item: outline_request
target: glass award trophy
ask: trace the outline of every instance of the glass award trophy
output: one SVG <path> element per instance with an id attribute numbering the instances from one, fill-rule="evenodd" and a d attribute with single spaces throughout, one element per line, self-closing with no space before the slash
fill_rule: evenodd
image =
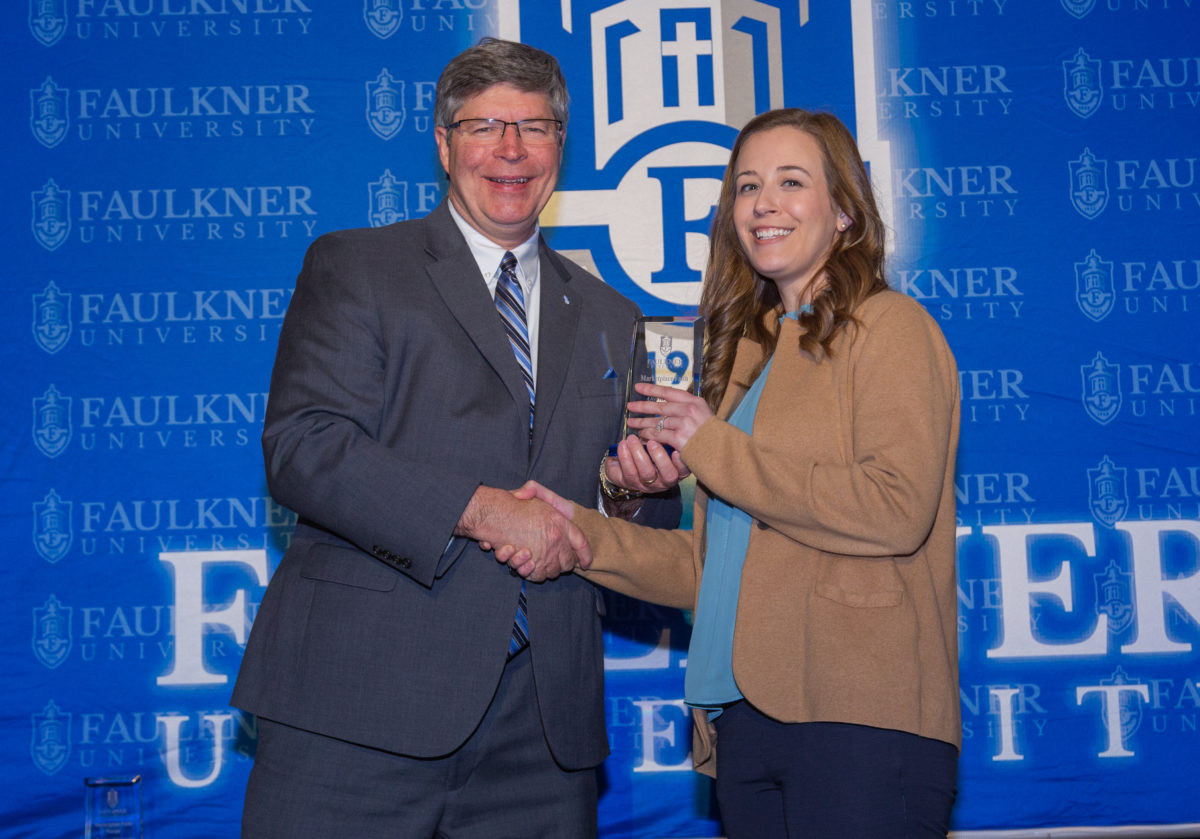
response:
<path id="1" fill-rule="evenodd" d="M 698 395 L 700 390 L 702 356 L 705 322 L 701 317 L 640 317 L 634 325 L 625 401 L 646 401 L 634 388 L 635 383 L 646 382 L 676 388 Z M 631 433 L 628 424 L 630 414 L 626 407 L 622 431 L 622 440 Z M 616 456 L 616 445 L 610 448 L 609 455 Z"/>
<path id="2" fill-rule="evenodd" d="M 85 839 L 142 839 L 142 820 L 141 775 L 131 777 L 111 778 L 85 778 Z"/>

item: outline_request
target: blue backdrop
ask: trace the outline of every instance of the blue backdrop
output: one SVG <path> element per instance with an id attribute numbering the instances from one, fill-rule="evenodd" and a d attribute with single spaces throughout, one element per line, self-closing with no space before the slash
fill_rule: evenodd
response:
<path id="1" fill-rule="evenodd" d="M 961 366 L 963 427 L 958 470 L 961 679 L 964 745 L 955 831 L 1144 825 L 1200 826 L 1196 767 L 1200 752 L 1200 360 L 1199 5 L 1187 0 L 623 0 L 31 0 L 6 4 L 0 38 L 8 70 L 1 84 L 7 191 L 3 292 L 3 478 L 0 543 L 6 549 L 0 819 L 10 837 L 78 836 L 84 817 L 84 777 L 141 777 L 149 837 L 235 837 L 256 725 L 226 704 L 254 612 L 295 520 L 265 492 L 258 438 L 275 344 L 304 249 L 321 232 L 422 216 L 444 195 L 431 129 L 434 82 L 447 59 L 487 33 L 518 38 L 556 53 L 574 95 L 563 180 L 541 222 L 549 240 L 656 315 L 694 311 L 719 177 L 737 129 L 755 112 L 782 105 L 833 109 L 855 130 L 894 233 L 889 278 L 940 321 Z M 613 597 L 607 627 L 609 759 L 599 817 L 603 837 L 719 836 L 708 782 L 691 771 L 682 678 L 689 628 L 684 614 Z"/>

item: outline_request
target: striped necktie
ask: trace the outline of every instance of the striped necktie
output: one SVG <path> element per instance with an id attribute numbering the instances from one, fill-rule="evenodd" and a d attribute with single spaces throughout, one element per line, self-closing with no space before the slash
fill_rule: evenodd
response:
<path id="1" fill-rule="evenodd" d="M 535 393 L 530 346 L 525 310 L 523 293 L 516 277 L 517 260 L 511 252 L 506 252 L 500 266 L 500 274 L 495 295 L 495 302 L 511 346 L 519 365 L 529 398 L 529 440 L 532 441 L 535 398 Z"/>
<path id="2" fill-rule="evenodd" d="M 535 396 L 529 337 L 524 304 L 524 296 L 516 276 L 517 260 L 511 252 L 506 252 L 500 266 L 500 273 L 495 295 L 495 304 L 522 374 L 529 397 L 529 443 L 532 443 Z M 528 620 L 525 582 L 522 581 L 508 652 L 510 658 L 528 645 Z"/>

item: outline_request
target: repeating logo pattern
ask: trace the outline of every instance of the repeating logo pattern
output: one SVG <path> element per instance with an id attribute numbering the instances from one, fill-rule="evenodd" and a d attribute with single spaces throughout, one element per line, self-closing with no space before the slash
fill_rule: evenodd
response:
<path id="1" fill-rule="evenodd" d="M 1096 468 L 1087 470 L 1089 484 L 1089 507 L 1094 518 L 1102 524 L 1109 528 L 1126 516 L 1129 505 L 1126 477 L 1127 469 L 1118 467 L 1106 454 Z"/>
<path id="2" fill-rule="evenodd" d="M 1114 635 L 1122 632 L 1132 625 L 1135 615 L 1133 604 L 1132 575 L 1119 569 L 1114 560 L 1110 561 L 1103 572 L 1093 576 L 1098 614 L 1106 616 L 1109 632 Z"/>
<path id="3" fill-rule="evenodd" d="M 1076 282 L 1076 301 L 1081 311 L 1092 320 L 1098 322 L 1104 319 L 1112 310 L 1115 300 L 1115 293 L 1113 283 L 1113 263 L 1103 260 L 1093 248 L 1082 262 L 1074 263 Z"/>
<path id="4" fill-rule="evenodd" d="M 37 344 L 41 349 L 50 354 L 57 353 L 69 340 L 72 330 L 70 303 L 72 295 L 61 291 L 51 279 L 41 293 L 32 295 L 33 310 L 32 333 Z"/>
<path id="5" fill-rule="evenodd" d="M 1081 19 L 1087 16 L 1093 9 L 1097 0 L 1061 0 L 1061 4 L 1066 11 L 1077 19 Z"/>
<path id="6" fill-rule="evenodd" d="M 70 756 L 72 748 L 70 727 L 73 714 L 62 712 L 52 699 L 39 713 L 31 714 L 32 726 L 30 751 L 34 764 L 47 775 L 53 775 L 65 766 Z"/>
<path id="7" fill-rule="evenodd" d="M 1096 422 L 1102 425 L 1110 423 L 1117 415 L 1121 408 L 1123 400 L 1119 375 L 1119 367 L 1108 362 L 1102 353 L 1098 352 L 1091 363 L 1081 366 L 1082 384 L 1082 401 L 1087 414 Z"/>
<path id="8" fill-rule="evenodd" d="M 367 121 L 373 132 L 382 139 L 390 140 L 400 131 L 404 124 L 406 115 L 404 107 L 404 81 L 393 79 L 386 67 L 374 80 L 366 82 L 367 100 Z"/>
<path id="9" fill-rule="evenodd" d="M 47 457 L 55 458 L 62 454 L 71 441 L 72 435 L 71 408 L 72 398 L 63 396 L 52 383 L 42 396 L 33 398 L 33 436 L 36 447 Z"/>
<path id="10" fill-rule="evenodd" d="M 1064 96 L 1070 110 L 1078 116 L 1086 119 L 1094 114 L 1099 109 L 1103 95 L 1103 89 L 1100 76 L 1101 72 L 1101 64 L 1099 60 L 1093 60 L 1081 47 L 1070 60 L 1062 62 L 1064 81 Z"/>
<path id="11" fill-rule="evenodd" d="M 1143 717 L 1143 708 L 1142 701 L 1136 696 L 1134 691 L 1121 691 L 1119 695 L 1120 710 L 1118 715 L 1120 728 L 1120 742 L 1125 742 L 1135 734 L 1141 725 Z M 1100 680 L 1101 685 L 1141 685 L 1142 681 L 1131 678 L 1125 671 L 1123 667 L 1118 666 L 1110 678 Z M 1105 714 L 1103 718 L 1107 728 L 1109 716 Z"/>
<path id="12" fill-rule="evenodd" d="M 1088 219 L 1096 219 L 1107 206 L 1110 194 L 1108 180 L 1108 161 L 1096 157 L 1089 148 L 1085 148 L 1080 157 L 1068 163 L 1071 180 L 1070 198 L 1078 213 Z"/>
<path id="13" fill-rule="evenodd" d="M 72 502 L 63 500 L 52 488 L 41 501 L 33 504 L 34 521 L 33 534 L 33 543 L 36 550 L 47 562 L 54 563 L 63 558 L 69 551 L 73 542 L 72 509 Z"/>
<path id="14" fill-rule="evenodd" d="M 70 117 L 68 109 L 68 90 L 57 85 L 49 75 L 39 88 L 30 90 L 30 126 L 34 136 L 44 147 L 53 148 L 62 141 L 70 127 Z"/>
<path id="15" fill-rule="evenodd" d="M 31 228 L 34 236 L 38 243 L 51 252 L 61 246 L 70 234 L 71 220 L 69 204 L 70 191 L 60 189 L 53 179 L 49 179 L 42 189 L 32 193 L 32 213 Z"/>
<path id="16" fill-rule="evenodd" d="M 33 608 L 33 628 L 32 645 L 35 655 L 42 664 L 50 669 L 56 668 L 66 660 L 72 647 L 72 608 L 63 605 L 56 596 L 51 595 L 43 606 Z"/>
<path id="17" fill-rule="evenodd" d="M 371 227 L 379 227 L 408 219 L 408 183 L 396 179 L 389 169 L 384 171 L 379 180 L 368 183 L 369 203 L 368 219 Z"/>
<path id="18" fill-rule="evenodd" d="M 402 6 L 399 0 L 364 0 L 363 17 L 370 32 L 379 39 L 388 39 L 399 29 L 403 16 Z"/>
<path id="19" fill-rule="evenodd" d="M 66 31 L 67 19 L 66 0 L 29 0 L 29 29 L 36 40 L 45 46 L 52 46 L 58 42 Z"/>

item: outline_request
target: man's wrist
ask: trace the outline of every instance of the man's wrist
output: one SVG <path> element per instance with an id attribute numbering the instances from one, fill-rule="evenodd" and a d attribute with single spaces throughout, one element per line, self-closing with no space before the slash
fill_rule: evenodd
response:
<path id="1" fill-rule="evenodd" d="M 608 456 L 602 458 L 599 470 L 599 479 L 601 492 L 607 499 L 617 502 L 624 502 L 639 499 L 644 495 L 641 491 L 629 490 L 616 484 L 609 479 L 606 472 L 606 464 Z"/>
<path id="2" fill-rule="evenodd" d="M 489 494 L 494 494 L 495 490 L 481 484 L 473 494 L 460 516 L 459 520 L 453 531 L 453 535 L 479 541 L 481 537 L 481 531 L 488 517 L 489 499 Z"/>

